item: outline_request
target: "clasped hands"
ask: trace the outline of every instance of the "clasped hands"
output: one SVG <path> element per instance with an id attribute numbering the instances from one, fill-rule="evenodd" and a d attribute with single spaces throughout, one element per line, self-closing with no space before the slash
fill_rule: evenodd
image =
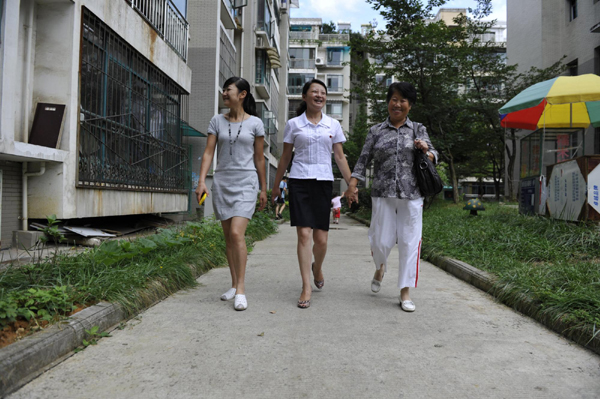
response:
<path id="1" fill-rule="evenodd" d="M 344 195 L 347 199 L 348 203 L 349 208 L 352 204 L 354 202 L 358 204 L 358 189 L 356 186 L 350 185 Z"/>

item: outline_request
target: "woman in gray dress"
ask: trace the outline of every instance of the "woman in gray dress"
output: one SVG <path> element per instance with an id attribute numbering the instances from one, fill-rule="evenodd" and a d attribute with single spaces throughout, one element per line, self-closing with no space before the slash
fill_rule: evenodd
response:
<path id="1" fill-rule="evenodd" d="M 256 201 L 260 180 L 260 211 L 264 208 L 267 202 L 265 163 L 263 152 L 264 142 L 264 124 L 257 116 L 255 101 L 250 91 L 250 85 L 244 78 L 232 77 L 223 84 L 223 99 L 230 113 L 215 115 L 210 121 L 206 146 L 202 159 L 198 186 L 195 192 L 199 201 L 204 194 L 209 195 L 205 180 L 213 159 L 214 153 L 218 142 L 217 166 L 213 175 L 212 198 L 216 218 L 221 221 L 226 243 L 226 252 L 232 280 L 232 287 L 221 296 L 222 300 L 234 299 L 234 310 L 244 310 L 248 307 L 245 292 L 245 273 L 247 258 L 247 249 L 245 239 L 245 232 L 249 221 L 255 211 Z"/>

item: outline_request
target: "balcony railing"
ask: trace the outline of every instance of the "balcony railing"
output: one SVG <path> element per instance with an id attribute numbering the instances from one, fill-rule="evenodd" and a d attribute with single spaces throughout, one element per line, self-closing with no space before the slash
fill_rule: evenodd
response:
<path id="1" fill-rule="evenodd" d="M 318 34 L 311 32 L 296 32 L 292 31 L 289 36 L 290 40 L 315 40 L 319 38 Z"/>
<path id="2" fill-rule="evenodd" d="M 328 86 L 328 92 L 333 93 L 343 93 L 344 91 L 343 86 L 341 85 L 337 85 L 333 86 Z"/>
<path id="3" fill-rule="evenodd" d="M 315 67 L 315 59 L 297 59 L 294 58 L 290 59 L 290 68 L 293 69 L 314 69 Z"/>
<path id="4" fill-rule="evenodd" d="M 173 49 L 184 61 L 187 60 L 188 44 L 189 25 L 186 20 L 178 10 L 171 0 L 124 0 L 128 3 L 146 20 Z"/>
<path id="5" fill-rule="evenodd" d="M 288 93 L 291 95 L 301 95 L 302 93 L 303 86 L 289 86 L 288 89 Z"/>
<path id="6" fill-rule="evenodd" d="M 318 39 L 324 42 L 345 42 L 349 41 L 349 34 L 320 34 Z"/>

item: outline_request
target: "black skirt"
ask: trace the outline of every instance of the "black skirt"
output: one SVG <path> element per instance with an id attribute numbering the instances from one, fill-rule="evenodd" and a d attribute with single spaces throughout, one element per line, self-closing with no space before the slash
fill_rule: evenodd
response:
<path id="1" fill-rule="evenodd" d="M 291 226 L 308 227 L 328 231 L 329 229 L 331 201 L 332 197 L 333 185 L 333 181 L 321 181 L 314 179 L 289 179 L 288 185 L 289 193 L 288 195 L 290 212 Z"/>

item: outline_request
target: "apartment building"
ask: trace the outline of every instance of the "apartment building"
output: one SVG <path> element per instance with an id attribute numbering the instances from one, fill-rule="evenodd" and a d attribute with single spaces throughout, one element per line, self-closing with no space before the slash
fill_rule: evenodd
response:
<path id="1" fill-rule="evenodd" d="M 308 81 L 314 78 L 319 79 L 326 83 L 328 90 L 327 103 L 325 113 L 331 117 L 338 120 L 345 132 L 349 132 L 350 126 L 350 92 L 350 56 L 349 39 L 350 23 L 338 23 L 337 32 L 329 33 L 321 33 L 322 18 L 291 18 L 289 40 L 289 54 L 290 60 L 288 84 L 288 90 L 289 108 L 288 119 L 296 116 L 296 109 L 302 100 L 302 87 Z"/>
<path id="2" fill-rule="evenodd" d="M 265 148 L 264 152 L 268 187 L 273 183 L 280 153 L 278 134 L 282 135 L 287 113 L 286 83 L 287 79 L 287 53 L 289 22 L 289 7 L 298 7 L 298 0 L 188 0 L 188 18 L 190 22 L 190 57 L 189 64 L 193 71 L 190 105 L 190 123 L 204 133 L 211 119 L 215 114 L 228 112 L 223 103 L 222 96 L 222 85 L 230 76 L 240 76 L 248 81 L 257 103 L 257 111 L 265 126 Z M 201 160 L 206 144 L 205 135 L 188 137 L 187 142 L 192 146 L 192 186 L 196 188 Z M 190 199 L 191 206 L 206 216 L 213 214 L 212 205 L 208 200 L 200 211 L 193 195 Z M 209 188 L 212 183 L 212 173 L 206 178 Z M 212 165 L 216 166 L 216 154 Z"/>
<path id="3" fill-rule="evenodd" d="M 44 219 L 53 213 L 60 219 L 68 219 L 153 213 L 182 212 L 188 209 L 189 176 L 188 151 L 183 142 L 184 109 L 191 86 L 191 70 L 187 64 L 189 26 L 183 12 L 170 0 L 71 0 L 67 1 L 19 0 L 0 0 L 0 110 L 1 248 L 9 247 L 14 230 L 28 230 L 28 219 Z"/>
<path id="4" fill-rule="evenodd" d="M 596 0 L 531 0 L 524 2 L 517 0 L 507 0 L 507 20 L 510 31 L 507 43 L 507 62 L 511 65 L 518 65 L 518 72 L 525 72 L 532 67 L 547 68 L 565 56 L 564 62 L 568 65 L 565 74 L 573 76 L 592 73 L 600 75 L 600 3 Z M 584 152 L 578 155 L 600 154 L 600 130 L 590 127 L 583 132 Z M 515 169 L 515 176 L 521 175 L 522 167 L 521 158 L 527 154 L 521 154 L 521 145 L 518 141 Z M 522 137 L 530 133 L 530 131 L 519 131 L 517 136 Z M 519 182 L 515 181 L 515 190 Z"/>

